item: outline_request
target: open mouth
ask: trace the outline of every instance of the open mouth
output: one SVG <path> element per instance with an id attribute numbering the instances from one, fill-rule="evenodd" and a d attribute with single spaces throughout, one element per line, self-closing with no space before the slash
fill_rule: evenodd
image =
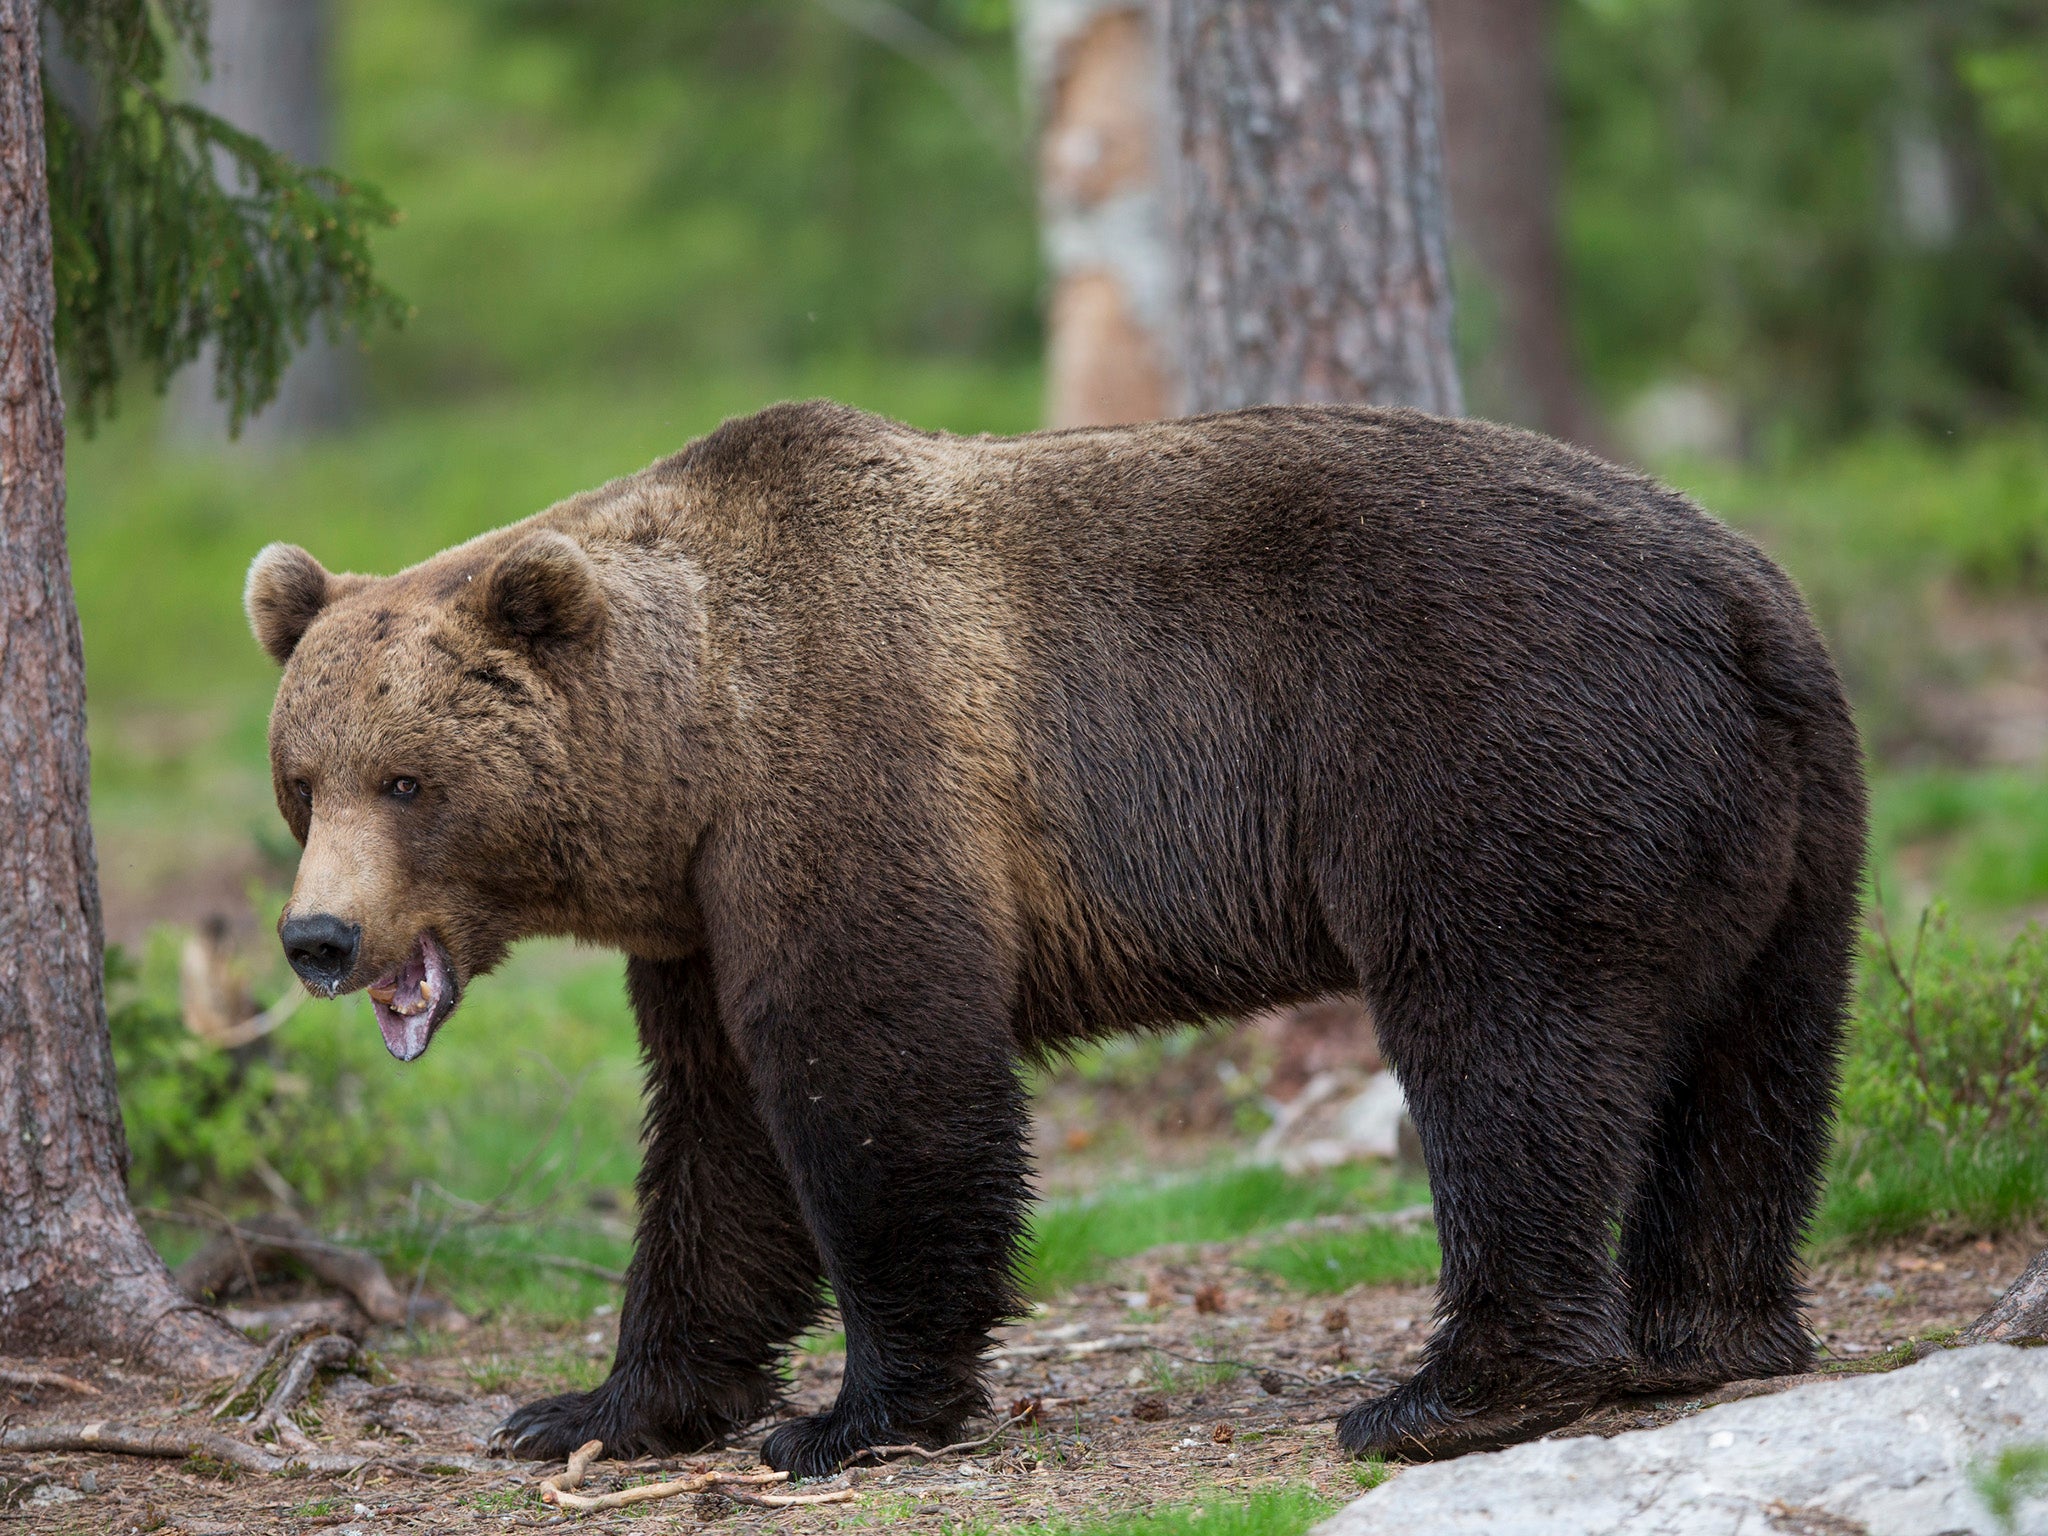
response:
<path id="1" fill-rule="evenodd" d="M 438 1028 L 452 1012 L 459 998 L 460 986 L 445 948 L 432 933 L 423 931 L 406 961 L 367 988 L 386 1047 L 397 1060 L 408 1063 L 423 1054 Z"/>

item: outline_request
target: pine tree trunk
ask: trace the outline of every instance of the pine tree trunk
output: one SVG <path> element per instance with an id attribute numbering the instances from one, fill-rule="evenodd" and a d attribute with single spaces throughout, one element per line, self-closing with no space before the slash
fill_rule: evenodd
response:
<path id="1" fill-rule="evenodd" d="M 332 28 L 328 0 L 211 0 L 208 27 L 212 70 L 190 93 L 194 102 L 302 164 L 325 165 L 332 160 L 330 91 L 327 77 Z M 317 326 L 285 367 L 275 399 L 242 427 L 242 441 L 256 447 L 304 438 L 348 425 L 356 395 L 356 354 L 349 344 L 330 342 Z M 206 446 L 227 440 L 227 407 L 214 394 L 214 349 L 210 345 L 173 382 L 165 426 L 173 440 L 187 446 Z"/>
<path id="2" fill-rule="evenodd" d="M 1262 402 L 1350 401 L 1408 405 L 1451 415 L 1463 409 L 1452 343 L 1436 75 L 1425 0 L 1167 0 L 1168 52 L 1178 154 L 1184 396 L 1190 410 L 1215 410 Z"/>
<path id="3" fill-rule="evenodd" d="M 1168 248 L 1160 171 L 1164 81 L 1157 29 L 1145 0 L 1018 0 L 1019 46 L 1036 111 L 1042 239 L 1050 280 L 1047 314 L 1047 424 L 1056 428 L 1156 420 L 1172 408 L 1173 262 Z"/>
<path id="4" fill-rule="evenodd" d="M 1557 234 L 1552 30 L 1556 0 L 1431 0 L 1443 85 L 1446 157 L 1453 244 L 1488 286 L 1497 323 L 1487 351 L 1469 370 L 1467 381 L 1478 409 L 1593 448 L 1599 446 L 1600 426 L 1587 400 L 1573 353 Z"/>
<path id="5" fill-rule="evenodd" d="M 88 801 L 82 649 L 64 536 L 63 420 L 55 353 L 51 234 L 45 174 L 36 0 L 0 0 L 0 1138 L 0 1352 L 115 1353 L 182 1371 L 211 1374 L 233 1369 L 249 1347 L 233 1330 L 183 1298 L 133 1217 L 124 1191 L 126 1156 L 101 987 L 101 929 Z"/>

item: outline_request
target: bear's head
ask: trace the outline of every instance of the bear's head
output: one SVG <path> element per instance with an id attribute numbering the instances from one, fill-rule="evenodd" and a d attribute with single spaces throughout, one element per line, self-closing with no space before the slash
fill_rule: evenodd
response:
<path id="1" fill-rule="evenodd" d="M 304 549 L 277 543 L 259 553 L 248 576 L 244 602 L 256 638 L 284 670 L 270 724 L 275 799 L 304 852 L 278 930 L 289 961 L 308 988 L 325 997 L 367 987 L 387 1048 L 401 1061 L 418 1057 L 454 1009 L 468 980 L 496 965 L 517 938 L 562 927 L 561 911 L 575 900 L 580 792 L 568 743 L 575 677 L 606 625 L 606 593 L 585 551 L 556 531 L 512 529 L 461 547 L 388 579 L 330 573 Z"/>

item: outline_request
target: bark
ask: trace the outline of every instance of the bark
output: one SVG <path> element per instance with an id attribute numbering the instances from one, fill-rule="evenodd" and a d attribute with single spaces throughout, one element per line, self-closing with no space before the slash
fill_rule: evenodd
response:
<path id="1" fill-rule="evenodd" d="M 102 991 L 100 911 L 89 820 L 82 649 L 65 548 L 62 409 L 55 353 L 51 235 L 45 174 L 36 0 L 0 0 L 0 1130 L 9 1151 L 0 1156 L 0 1351 L 104 1350 L 202 1374 L 231 1371 L 247 1342 L 181 1296 L 129 1210 L 125 1190 L 126 1144 L 119 1115 Z"/>
<path id="2" fill-rule="evenodd" d="M 1554 0 L 1431 0 L 1442 76 L 1446 162 L 1454 248 L 1485 283 L 1497 318 L 1490 344 L 1467 378 L 1476 401 L 1485 411 L 1584 445 L 1599 447 L 1600 425 L 1587 400 L 1574 355 L 1557 233 L 1553 61 Z"/>
<path id="3" fill-rule="evenodd" d="M 1155 419 L 1167 414 L 1172 402 L 1173 265 L 1168 248 L 1160 177 L 1163 75 L 1156 31 L 1146 0 L 1023 0 L 1018 9 L 1020 44 L 1037 113 L 1041 224 L 1049 278 L 1046 420 L 1054 427 L 1110 424 Z"/>
<path id="4" fill-rule="evenodd" d="M 211 73 L 191 90 L 191 100 L 302 164 L 328 165 L 332 158 L 330 93 L 327 72 L 332 30 L 328 0 L 212 0 L 208 32 L 211 51 Z M 242 427 L 242 441 L 259 447 L 299 439 L 345 426 L 353 413 L 356 373 L 354 349 L 328 340 L 317 324 L 285 369 L 275 399 Z M 214 395 L 214 353 L 210 346 L 173 381 L 166 427 L 173 440 L 191 447 L 215 444 L 227 439 L 227 407 Z"/>
<path id="5" fill-rule="evenodd" d="M 2031 1262 L 1998 1303 L 1965 1329 L 1955 1342 L 1959 1345 L 2048 1341 L 2048 1249 L 2044 1249 Z"/>
<path id="6" fill-rule="evenodd" d="M 1451 293 L 1434 62 L 1426 0 L 1170 0 L 1165 11 L 1177 157 L 1183 398 L 1190 410 L 1215 410 L 1262 402 L 1352 401 L 1410 405 L 1450 415 L 1463 409 L 1451 338 Z"/>

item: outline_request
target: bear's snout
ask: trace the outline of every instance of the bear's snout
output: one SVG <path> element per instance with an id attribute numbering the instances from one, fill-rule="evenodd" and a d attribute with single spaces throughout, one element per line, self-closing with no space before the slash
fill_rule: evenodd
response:
<path id="1" fill-rule="evenodd" d="M 332 996 L 344 983 L 354 969 L 361 941 L 361 926 L 325 913 L 288 918 L 280 927 L 280 938 L 290 966 L 308 985 Z"/>

